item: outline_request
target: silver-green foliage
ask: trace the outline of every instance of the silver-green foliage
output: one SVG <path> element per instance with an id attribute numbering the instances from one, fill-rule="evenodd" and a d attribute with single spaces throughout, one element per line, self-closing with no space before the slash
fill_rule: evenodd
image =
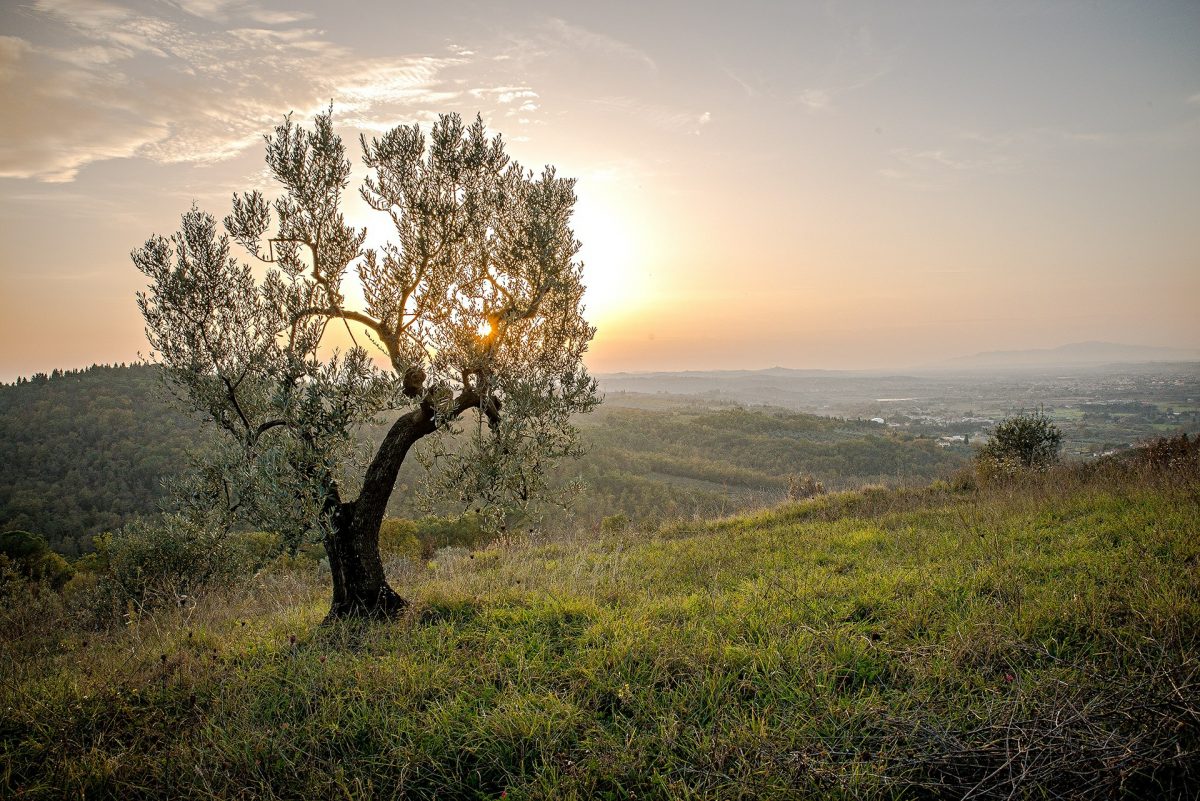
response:
<path id="1" fill-rule="evenodd" d="M 528 505 L 547 490 L 546 469 L 556 459 L 578 451 L 570 416 L 595 406 L 597 388 L 580 363 L 594 330 L 582 317 L 582 269 L 570 220 L 576 197 L 572 180 L 559 178 L 549 166 L 537 176 L 509 159 L 499 136 L 489 138 L 480 119 L 466 127 L 457 115 L 442 115 L 427 138 L 417 125 L 401 126 L 362 144 L 368 174 L 359 194 L 395 228 L 395 240 L 378 249 L 364 249 L 366 231 L 347 224 L 341 210 L 352 167 L 327 111 L 307 130 L 287 118 L 266 140 L 266 164 L 283 191 L 272 203 L 258 190 L 235 196 L 222 233 L 213 217 L 194 208 L 183 216 L 181 231 L 169 238 L 153 237 L 131 257 L 151 282 L 138 299 L 150 344 L 182 401 L 225 433 L 218 455 L 188 488 L 195 505 L 225 508 L 228 521 L 240 519 L 290 535 L 317 528 L 335 500 L 357 491 L 367 456 L 354 440 L 358 427 L 383 415 L 425 409 L 444 434 L 460 419 L 472 435 L 448 449 L 427 436 L 422 455 L 429 472 L 428 489 L 499 510 Z M 348 306 L 343 280 L 353 267 L 366 300 L 362 309 Z M 331 323 L 348 329 L 355 345 L 331 353 L 325 336 Z M 267 265 L 260 274 L 233 254 L 234 242 Z"/>

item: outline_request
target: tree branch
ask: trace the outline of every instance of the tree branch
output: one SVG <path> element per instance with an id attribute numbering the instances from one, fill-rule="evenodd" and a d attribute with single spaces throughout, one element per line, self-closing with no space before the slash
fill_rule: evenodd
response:
<path id="1" fill-rule="evenodd" d="M 220 379 L 226 388 L 226 393 L 233 407 L 241 421 L 249 439 L 253 428 L 243 411 L 239 402 L 236 396 L 236 388 L 225 375 L 219 374 Z"/>
<path id="2" fill-rule="evenodd" d="M 375 333 L 388 351 L 389 356 L 396 357 L 398 349 L 398 339 L 392 332 L 389 326 L 361 312 L 343 309 L 338 306 L 323 307 L 313 306 L 300 310 L 293 315 L 293 323 L 305 317 L 317 316 L 336 317 L 360 323 L 364 325 Z"/>
<path id="3" fill-rule="evenodd" d="M 277 427 L 292 427 L 293 424 L 288 421 L 280 419 L 273 420 L 267 421 L 258 426 L 254 435 L 256 440 L 258 438 L 267 431 Z"/>

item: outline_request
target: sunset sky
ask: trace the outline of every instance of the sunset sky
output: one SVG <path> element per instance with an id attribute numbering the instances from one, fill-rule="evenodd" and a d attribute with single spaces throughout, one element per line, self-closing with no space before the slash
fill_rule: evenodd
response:
<path id="1" fill-rule="evenodd" d="M 145 284 L 128 257 L 152 233 L 170 234 L 192 201 L 220 218 L 233 192 L 265 186 L 261 135 L 291 110 L 303 121 L 329 102 L 362 176 L 356 136 L 434 117 L 440 112 L 479 113 L 521 162 L 579 178 L 576 233 L 584 245 L 590 320 L 600 328 L 587 362 L 594 371 L 786 367 L 900 368 L 986 350 L 1052 346 L 1086 339 L 1182 347 L 1200 347 L 1200 2 L 567 3 L 412 2 L 278 3 L 249 0 L 14 0 L 0 9 L 0 382 L 38 371 L 133 359 L 146 348 L 133 294 Z M 356 198 L 347 212 L 378 241 L 389 232 Z"/>

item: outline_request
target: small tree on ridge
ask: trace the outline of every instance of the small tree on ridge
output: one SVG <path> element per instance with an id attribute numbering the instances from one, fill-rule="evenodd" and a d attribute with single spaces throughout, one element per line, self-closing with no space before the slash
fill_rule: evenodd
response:
<path id="1" fill-rule="evenodd" d="M 989 441 L 979 450 L 978 457 L 982 463 L 1001 467 L 1008 465 L 1026 469 L 1043 469 L 1058 461 L 1063 432 L 1042 411 L 1032 413 L 1023 413 L 1007 418 L 997 425 Z"/>

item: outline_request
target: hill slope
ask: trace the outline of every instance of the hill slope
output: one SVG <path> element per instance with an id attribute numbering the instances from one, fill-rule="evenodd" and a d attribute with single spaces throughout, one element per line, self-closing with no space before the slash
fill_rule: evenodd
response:
<path id="1" fill-rule="evenodd" d="M 764 409 L 750 411 L 677 402 L 652 410 L 607 407 L 580 420 L 588 453 L 582 461 L 563 465 L 562 480 L 581 477 L 589 487 L 569 524 L 593 525 L 605 516 L 621 513 L 633 519 L 707 515 L 775 502 L 783 497 L 788 473 L 811 473 L 831 487 L 849 487 L 871 482 L 926 482 L 963 464 L 963 457 L 938 449 L 930 439 L 890 436 L 882 426 Z M 185 452 L 199 442 L 201 425 L 174 410 L 159 383 L 157 369 L 149 366 L 91 368 L 0 388 L 0 530 L 25 529 L 44 535 L 54 548 L 70 556 L 90 550 L 92 535 L 117 527 L 135 515 L 156 513 L 163 496 L 161 479 L 186 468 Z M 408 464 L 392 504 L 392 514 L 415 515 L 423 511 L 405 505 L 406 487 L 418 479 L 419 469 Z M 373 429 L 363 435 L 381 440 L 385 429 Z"/>
<path id="2" fill-rule="evenodd" d="M 91 549 L 92 535 L 119 526 L 134 515 L 154 513 L 163 495 L 161 480 L 181 469 L 187 449 L 199 441 L 199 424 L 169 406 L 154 367 L 134 365 L 126 367 L 104 366 L 38 377 L 25 384 L 0 386 L 0 530 L 23 529 L 43 534 L 56 550 L 71 556 Z"/>
<path id="3" fill-rule="evenodd" d="M 415 608 L 405 623 L 318 628 L 328 595 L 317 575 L 274 569 L 238 589 L 101 634 L 79 631 L 51 597 L 33 611 L 8 603 L 2 613 L 0 705 L 10 710 L 0 731 L 5 788 L 23 798 L 87 797 L 728 798 L 1195 797 L 1200 739 L 1200 536 L 1200 498 L 1195 481 L 1106 484 L 1063 472 L 1048 482 L 1014 490 L 872 492 L 837 495 L 761 514 L 666 528 L 651 536 L 627 533 L 443 554 L 430 566 L 395 574 Z"/>

